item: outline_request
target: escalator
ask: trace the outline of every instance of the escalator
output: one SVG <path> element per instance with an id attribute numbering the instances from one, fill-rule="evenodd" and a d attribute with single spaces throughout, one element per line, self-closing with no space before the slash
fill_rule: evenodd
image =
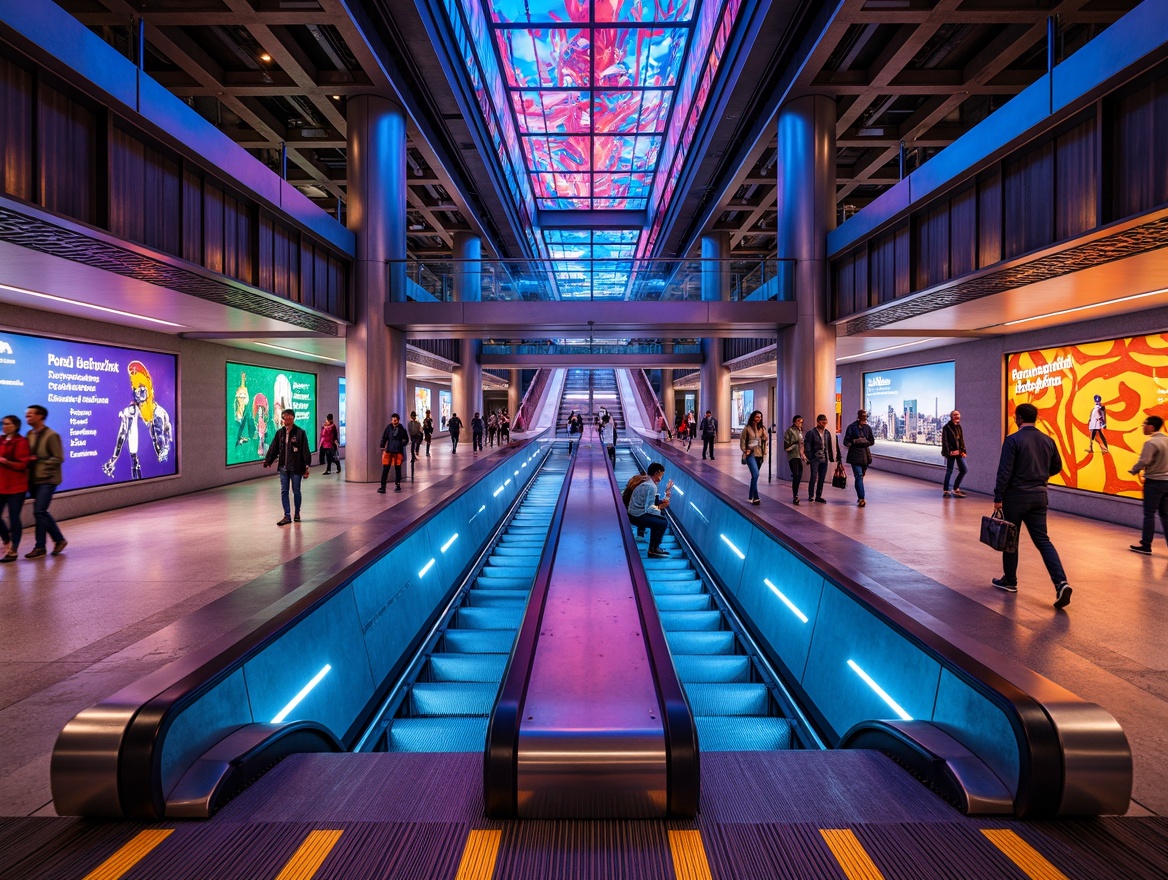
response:
<path id="1" fill-rule="evenodd" d="M 403 681 L 388 700 L 373 734 L 365 738 L 366 750 L 405 752 L 478 752 L 483 750 L 487 724 L 527 602 L 570 459 L 565 449 L 551 453 L 522 500 L 458 598 Z"/>
<path id="2" fill-rule="evenodd" d="M 734 618 L 686 547 L 670 527 L 661 544 L 670 558 L 649 558 L 647 536 L 636 540 L 676 668 L 695 719 L 702 752 L 771 750 L 822 746 L 804 722 L 792 720 L 798 715 L 770 670 L 764 667 Z M 620 487 L 641 471 L 629 448 L 618 447 L 615 473 Z M 685 501 L 675 493 L 674 504 Z"/>

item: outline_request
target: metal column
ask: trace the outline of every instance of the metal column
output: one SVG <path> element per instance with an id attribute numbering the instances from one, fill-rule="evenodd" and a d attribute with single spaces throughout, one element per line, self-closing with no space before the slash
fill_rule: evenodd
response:
<path id="1" fill-rule="evenodd" d="M 701 341 L 703 357 L 700 380 L 700 399 L 697 403 L 697 415 L 699 422 L 708 408 L 718 422 L 717 443 L 730 441 L 730 416 L 731 390 L 730 371 L 724 364 L 721 338 L 705 338 Z M 716 232 L 702 237 L 701 244 L 702 269 L 701 274 L 702 301 L 724 301 L 729 299 L 730 277 L 729 266 L 730 236 L 728 232 Z"/>

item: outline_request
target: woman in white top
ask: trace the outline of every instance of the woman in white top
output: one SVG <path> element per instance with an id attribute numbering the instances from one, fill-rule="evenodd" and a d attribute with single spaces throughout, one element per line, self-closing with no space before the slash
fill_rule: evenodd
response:
<path id="1" fill-rule="evenodd" d="M 768 437 L 761 411 L 755 410 L 750 416 L 740 436 L 740 447 L 742 451 L 742 462 L 750 469 L 751 477 L 748 502 L 757 505 L 761 504 L 757 486 L 761 463 L 766 458 Z"/>

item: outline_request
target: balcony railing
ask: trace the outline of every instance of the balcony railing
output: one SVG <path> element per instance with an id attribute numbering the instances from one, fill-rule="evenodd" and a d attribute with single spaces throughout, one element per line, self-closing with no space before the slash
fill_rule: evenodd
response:
<path id="1" fill-rule="evenodd" d="M 488 301 L 701 301 L 703 278 L 712 276 L 725 287 L 718 298 L 733 301 L 792 301 L 794 297 L 794 264 L 792 260 L 737 258 L 724 260 L 628 260 L 594 259 L 537 261 L 527 260 L 439 260 L 390 262 L 387 266 L 391 285 L 404 285 L 404 293 L 394 299 L 450 302 L 459 299 Z"/>

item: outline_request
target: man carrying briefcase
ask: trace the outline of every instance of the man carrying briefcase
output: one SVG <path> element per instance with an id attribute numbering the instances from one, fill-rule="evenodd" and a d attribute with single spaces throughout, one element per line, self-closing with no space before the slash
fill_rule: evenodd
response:
<path id="1" fill-rule="evenodd" d="M 1060 609 L 1069 604 L 1072 589 L 1068 583 L 1059 555 L 1047 533 L 1047 480 L 1061 470 L 1062 463 L 1055 443 L 1036 428 L 1038 412 L 1034 404 L 1024 403 L 1016 407 L 1014 419 L 1019 429 L 1007 437 L 1003 443 L 994 494 L 994 511 L 1018 527 L 1025 524 L 1031 539 L 1039 551 L 1056 590 L 1055 607 Z M 1003 553 L 1003 577 L 991 580 L 995 587 L 1010 593 L 1017 593 L 1018 550 L 1016 544 L 1013 551 L 1006 549 Z"/>

